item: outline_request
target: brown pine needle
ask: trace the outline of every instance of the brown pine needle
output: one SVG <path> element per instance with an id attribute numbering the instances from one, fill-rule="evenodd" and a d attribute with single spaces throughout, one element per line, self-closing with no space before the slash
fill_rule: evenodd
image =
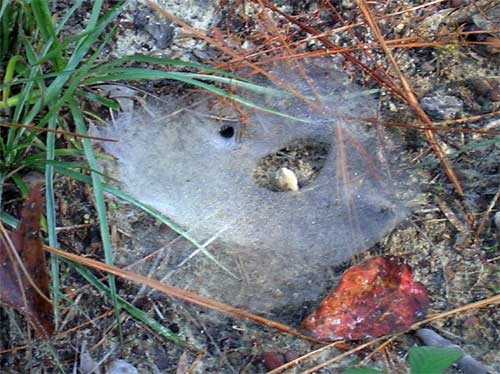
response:
<path id="1" fill-rule="evenodd" d="M 285 325 L 265 318 L 223 303 L 162 283 L 160 281 L 136 274 L 132 272 L 94 260 L 73 254 L 47 246 L 43 246 L 44 250 L 69 260 L 95 269 L 100 270 L 139 284 L 148 286 L 172 297 L 200 306 L 229 315 L 239 318 L 247 319 L 267 327 L 273 328 L 279 331 L 284 332 L 308 341 L 319 342 L 308 336 L 303 335 L 298 331 Z"/>
<path id="2" fill-rule="evenodd" d="M 84 138 L 94 140 L 104 141 L 111 142 L 117 142 L 117 140 L 113 139 L 98 137 L 90 136 L 62 130 L 53 129 L 37 127 L 36 125 L 32 124 L 28 125 L 9 122 L 0 120 L 0 126 L 6 127 L 23 128 L 27 129 L 31 131 L 44 132 L 49 132 L 57 134 L 79 138 Z"/>
<path id="3" fill-rule="evenodd" d="M 421 107 L 409 84 L 398 65 L 390 49 L 387 45 L 383 37 L 379 27 L 365 1 L 366 0 L 357 0 L 358 5 L 365 16 L 365 17 L 375 36 L 389 60 L 392 66 L 399 78 L 403 87 L 405 98 L 408 104 L 422 121 L 428 126 L 432 127 L 433 125 L 432 121 Z M 431 147 L 438 158 L 448 177 L 454 186 L 457 193 L 463 196 L 464 192 L 460 182 L 449 160 L 447 159 L 440 142 L 436 137 L 434 132 L 432 130 L 426 129 L 424 133 Z"/>

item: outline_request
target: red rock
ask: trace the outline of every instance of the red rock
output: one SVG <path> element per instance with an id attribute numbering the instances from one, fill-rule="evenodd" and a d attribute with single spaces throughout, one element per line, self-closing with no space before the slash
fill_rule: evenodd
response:
<path id="1" fill-rule="evenodd" d="M 337 288 L 324 299 L 318 309 L 304 320 L 303 327 L 312 336 L 316 339 L 330 341 L 342 339 L 355 340 L 377 337 L 406 330 L 413 324 L 425 316 L 429 303 L 426 289 L 419 283 L 414 281 L 411 268 L 398 257 L 375 257 L 359 265 L 353 266 L 345 272 Z"/>

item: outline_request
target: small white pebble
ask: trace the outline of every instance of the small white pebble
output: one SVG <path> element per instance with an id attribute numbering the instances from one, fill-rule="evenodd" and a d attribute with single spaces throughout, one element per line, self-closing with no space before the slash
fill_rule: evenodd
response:
<path id="1" fill-rule="evenodd" d="M 296 176 L 294 172 L 287 168 L 282 168 L 277 171 L 276 176 L 277 183 L 280 189 L 284 191 L 297 191 L 299 190 L 298 181 Z"/>

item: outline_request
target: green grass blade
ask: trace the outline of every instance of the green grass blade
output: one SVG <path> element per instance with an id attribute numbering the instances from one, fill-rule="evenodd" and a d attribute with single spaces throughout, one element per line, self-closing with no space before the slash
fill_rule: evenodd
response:
<path id="1" fill-rule="evenodd" d="M 92 10 L 89 21 L 88 20 L 87 26 L 85 30 L 88 31 L 94 28 L 95 28 L 96 25 L 99 19 L 99 16 L 102 9 L 103 1 L 104 0 L 98 0 L 94 1 Z"/>
<path id="2" fill-rule="evenodd" d="M 3 211 L 0 211 L 0 220 L 7 225 L 14 229 L 16 229 L 19 222 L 18 220 L 10 215 Z"/>
<path id="3" fill-rule="evenodd" d="M 84 84 L 93 84 L 124 80 L 130 81 L 139 80 L 172 79 L 198 87 L 202 88 L 210 92 L 252 108 L 294 121 L 308 123 L 309 121 L 269 108 L 260 105 L 212 85 L 190 78 L 187 73 L 169 72 L 165 72 L 148 69 L 132 68 L 116 68 L 110 70 L 109 74 L 101 76 L 88 78 L 81 83 Z"/>
<path id="4" fill-rule="evenodd" d="M 28 83 L 37 83 L 41 81 L 45 81 L 50 80 L 64 74 L 70 75 L 77 70 L 63 70 L 63 71 L 51 73 L 44 74 L 40 74 L 34 77 L 28 78 L 22 78 L 14 79 L 8 83 L 4 83 L 0 84 L 0 89 L 5 89 L 5 88 Z M 30 64 L 31 66 L 35 66 L 40 64 Z M 36 61 L 40 63 L 40 60 Z"/>
<path id="5" fill-rule="evenodd" d="M 68 9 L 57 26 L 55 30 L 57 36 L 67 22 L 75 12 L 78 8 L 79 9 L 83 1 L 84 0 L 79 0 L 74 3 L 72 7 Z"/>
<path id="6" fill-rule="evenodd" d="M 234 74 L 205 65 L 185 61 L 178 59 L 137 55 L 132 55 L 120 58 L 110 62 L 99 65 L 93 70 L 97 73 L 105 73 L 111 68 L 115 68 L 128 63 L 145 63 L 157 65 L 176 66 L 197 69 L 197 70 L 215 73 L 221 76 L 243 80 L 242 78 Z"/>
<path id="7" fill-rule="evenodd" d="M 47 163 L 45 167 L 45 182 L 46 190 L 45 194 L 46 200 L 46 211 L 48 238 L 49 244 L 51 247 L 58 248 L 56 228 L 56 209 L 54 189 L 54 166 L 50 163 L 55 160 L 55 133 L 48 132 L 46 142 L 47 146 L 46 157 Z M 60 289 L 60 274 L 59 257 L 51 253 L 50 259 L 52 280 L 52 290 L 54 313 L 54 317 L 56 328 L 59 326 L 59 307 L 60 301 L 59 296 L 61 292 Z M 57 126 L 57 120 L 55 116 L 49 121 L 48 128 L 54 130 Z"/>
<path id="8" fill-rule="evenodd" d="M 158 322 L 143 311 L 119 296 L 118 295 L 117 301 L 124 310 L 135 319 L 152 329 L 152 330 L 168 339 L 177 345 L 184 347 L 187 344 L 181 340 L 178 336 L 169 329 Z M 65 260 L 62 260 L 71 266 L 91 284 L 96 288 L 107 295 L 107 297 L 111 299 L 112 291 L 107 287 L 88 269 L 80 264 L 63 259 Z M 121 323 L 118 319 L 117 324 Z"/>
<path id="9" fill-rule="evenodd" d="M 47 122 L 50 117 L 54 115 L 66 104 L 73 99 L 73 95 L 80 85 L 82 80 L 88 73 L 91 70 L 93 62 L 99 57 L 104 47 L 112 37 L 112 33 L 108 33 L 105 38 L 103 42 L 92 55 L 87 62 L 77 69 L 76 73 L 72 75 L 71 81 L 61 97 L 51 105 L 49 111 L 39 122 L 39 126 L 44 126 Z M 47 91 L 53 92 L 54 87 L 51 85 Z"/>
<path id="10" fill-rule="evenodd" d="M 7 84 L 12 81 L 17 63 L 21 60 L 21 56 L 19 55 L 15 55 L 10 58 L 6 68 L 5 70 L 4 79 L 4 84 Z M 4 105 L 7 105 L 7 100 L 9 99 L 10 93 L 10 86 L 8 86 L 3 89 L 2 95 L 2 99 L 4 103 Z"/>
<path id="11" fill-rule="evenodd" d="M 58 71 L 63 69 L 65 64 L 63 58 L 61 48 L 59 42 L 57 38 L 56 31 L 52 19 L 47 0 L 32 0 L 31 4 L 35 20 L 36 20 L 37 26 L 41 33 L 42 37 L 46 43 L 52 43 L 55 52 L 53 61 L 55 66 Z"/>
<path id="12" fill-rule="evenodd" d="M 106 264 L 113 265 L 113 253 L 105 203 L 101 177 L 98 173 L 92 172 L 91 176 L 94 195 L 99 222 L 102 245 L 104 250 L 105 260 Z M 72 98 L 69 102 L 70 108 L 77 131 L 83 135 L 87 135 L 87 131 L 82 114 L 75 101 Z M 83 149 L 89 165 L 92 169 L 97 170 L 99 169 L 90 139 L 82 138 Z M 115 277 L 109 274 L 109 282 L 111 294 L 111 298 L 115 311 L 117 322 L 119 324 L 119 319 L 120 307 L 117 301 L 117 294 Z M 122 326 L 118 325 L 121 337 L 121 327 Z"/>
<path id="13" fill-rule="evenodd" d="M 286 96 L 292 95 L 286 91 L 269 87 L 259 85 L 239 79 L 229 78 L 221 76 L 203 74 L 191 73 L 178 73 L 187 78 L 200 80 L 201 81 L 208 81 L 227 84 L 228 85 L 233 86 L 259 94 L 263 94 L 275 96 Z"/>
<path id="14" fill-rule="evenodd" d="M 111 99 L 105 98 L 91 92 L 87 92 L 82 90 L 76 90 L 76 94 L 84 98 L 98 103 L 102 105 L 115 110 L 119 110 L 120 109 L 120 105 L 115 101 Z"/>
<path id="15" fill-rule="evenodd" d="M 124 201 L 133 205 L 154 217 L 166 225 L 175 232 L 187 240 L 203 253 L 208 258 L 228 274 L 236 279 L 239 279 L 233 272 L 218 260 L 200 243 L 181 228 L 159 212 L 122 191 L 103 183 L 103 190 L 119 198 Z M 91 184 L 91 179 L 87 176 L 68 169 L 62 168 L 55 166 L 57 172 L 82 182 L 89 184 Z"/>
<path id="16" fill-rule="evenodd" d="M 45 86 L 43 81 L 34 81 L 32 82 L 28 82 L 22 89 L 19 95 L 19 101 L 16 107 L 13 118 L 13 122 L 31 123 L 41 108 L 41 99 L 39 99 L 34 103 L 30 113 L 26 116 L 22 116 L 26 105 L 32 96 L 34 84 L 38 84 L 39 97 L 45 90 Z M 35 51 L 27 37 L 22 32 L 19 37 L 23 44 L 28 62 L 31 66 L 37 59 Z M 30 73 L 29 78 L 33 78 L 42 72 L 40 66 L 32 66 Z M 50 43 L 48 43 L 42 52 L 42 56 L 46 54 L 50 49 Z"/>
<path id="17" fill-rule="evenodd" d="M 123 7 L 124 1 L 120 2 L 116 5 L 105 15 L 98 21 L 99 13 L 102 5 L 102 1 L 96 1 L 94 4 L 91 19 L 87 25 L 86 31 L 91 31 L 90 33 L 81 39 L 72 54 L 64 70 L 75 70 L 80 63 L 97 41 L 99 37 L 105 30 L 109 24 L 119 13 Z M 54 99 L 59 95 L 69 78 L 67 75 L 56 77 L 48 88 L 45 103 L 51 103 L 55 101 Z"/>

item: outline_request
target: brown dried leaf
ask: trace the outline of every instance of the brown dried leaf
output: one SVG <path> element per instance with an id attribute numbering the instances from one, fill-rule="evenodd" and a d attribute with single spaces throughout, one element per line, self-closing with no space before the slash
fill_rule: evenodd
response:
<path id="1" fill-rule="evenodd" d="M 44 252 L 42 248 L 43 244 L 40 235 L 40 220 L 43 208 L 41 186 L 37 185 L 32 190 L 28 199 L 23 206 L 21 217 L 21 221 L 17 230 L 8 234 L 8 239 L 3 234 L 0 243 L 0 305 L 11 307 L 25 315 L 36 331 L 37 335 L 47 339 L 52 335 L 54 330 L 52 305 L 49 299 L 49 277 L 47 272 Z"/>

